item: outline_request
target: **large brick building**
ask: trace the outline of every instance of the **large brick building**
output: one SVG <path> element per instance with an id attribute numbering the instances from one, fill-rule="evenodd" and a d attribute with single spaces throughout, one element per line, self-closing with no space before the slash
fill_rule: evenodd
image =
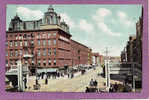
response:
<path id="1" fill-rule="evenodd" d="M 67 67 L 76 66 L 82 64 L 92 64 L 91 52 L 92 50 L 88 47 L 78 42 L 71 39 L 71 35 L 72 36 L 69 32 L 69 27 L 64 21 L 62 22 L 60 21 L 61 17 L 56 13 L 52 7 L 53 6 L 49 6 L 48 11 L 44 13 L 44 18 L 39 20 L 33 21 L 22 21 L 18 15 L 17 15 L 11 20 L 8 31 L 6 33 L 6 40 L 7 38 L 6 45 L 6 67 L 7 71 L 12 65 L 16 65 L 16 62 L 21 59 L 23 64 L 28 64 L 31 73 L 35 73 L 37 68 L 38 69 L 49 69 L 56 68 L 54 69 L 64 68 L 66 65 Z M 30 58 L 26 59 L 24 59 L 25 57 L 30 56 Z"/>

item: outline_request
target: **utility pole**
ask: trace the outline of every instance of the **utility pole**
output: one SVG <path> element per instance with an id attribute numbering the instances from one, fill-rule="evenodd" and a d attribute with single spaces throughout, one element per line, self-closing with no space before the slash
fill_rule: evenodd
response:
<path id="1" fill-rule="evenodd" d="M 106 82 L 107 92 L 109 90 L 110 86 L 110 79 L 109 66 L 108 65 L 109 63 L 108 52 L 109 54 L 108 47 L 106 47 L 105 56 L 106 54 L 105 67 L 105 74 Z"/>
<path id="2" fill-rule="evenodd" d="M 24 87 L 23 76 L 23 72 L 21 60 L 17 61 L 18 75 L 18 90 L 20 91 L 24 91 Z"/>

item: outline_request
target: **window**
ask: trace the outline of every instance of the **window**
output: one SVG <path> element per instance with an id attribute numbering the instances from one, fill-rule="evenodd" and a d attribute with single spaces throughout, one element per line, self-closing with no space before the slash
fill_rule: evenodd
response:
<path id="1" fill-rule="evenodd" d="M 28 45 L 27 41 L 24 41 L 24 46 L 27 46 Z"/>
<path id="2" fill-rule="evenodd" d="M 51 34 L 52 33 L 48 33 L 48 38 L 50 38 Z"/>
<path id="3" fill-rule="evenodd" d="M 51 45 L 51 40 L 48 40 L 48 45 Z"/>
<path id="4" fill-rule="evenodd" d="M 51 65 L 51 59 L 49 59 L 48 64 Z"/>
<path id="5" fill-rule="evenodd" d="M 43 63 L 43 65 L 46 66 L 46 60 L 44 58 Z"/>
<path id="6" fill-rule="evenodd" d="M 6 60 L 6 66 L 8 66 L 8 60 Z"/>
<path id="7" fill-rule="evenodd" d="M 40 49 L 38 49 L 37 54 L 37 56 L 40 56 Z"/>
<path id="8" fill-rule="evenodd" d="M 14 56 L 13 55 L 13 51 L 11 49 L 10 53 L 10 57 Z"/>
<path id="9" fill-rule="evenodd" d="M 15 42 L 15 46 L 18 46 L 18 44 L 16 40 Z"/>
<path id="10" fill-rule="evenodd" d="M 56 33 L 53 33 L 53 36 L 56 36 Z"/>
<path id="11" fill-rule="evenodd" d="M 19 50 L 20 55 L 22 55 L 22 50 Z"/>
<path id="12" fill-rule="evenodd" d="M 18 51 L 15 51 L 15 55 L 17 58 L 18 54 Z"/>
<path id="13" fill-rule="evenodd" d="M 55 15 L 53 18 L 54 25 L 55 24 L 57 24 L 57 20 L 55 19 L 57 19 Z"/>
<path id="14" fill-rule="evenodd" d="M 31 41 L 31 45 L 33 46 L 34 45 L 34 41 L 32 39 Z"/>
<path id="15" fill-rule="evenodd" d="M 20 46 L 22 46 L 22 41 L 20 41 Z"/>
<path id="16" fill-rule="evenodd" d="M 46 38 L 46 34 L 42 34 L 42 38 Z"/>
<path id="17" fill-rule="evenodd" d="M 56 65 L 56 59 L 54 59 L 54 65 Z"/>
<path id="18" fill-rule="evenodd" d="M 46 40 L 43 40 L 43 46 L 46 46 Z"/>
<path id="19" fill-rule="evenodd" d="M 37 35 L 37 39 L 40 39 L 40 34 L 38 33 Z"/>
<path id="20" fill-rule="evenodd" d="M 11 59 L 10 61 L 10 65 L 13 65 L 13 61 Z"/>
<path id="21" fill-rule="evenodd" d="M 34 65 L 34 59 L 32 59 L 32 65 Z"/>
<path id="22" fill-rule="evenodd" d="M 28 63 L 28 61 L 25 61 L 26 66 Z"/>
<path id="23" fill-rule="evenodd" d="M 6 51 L 6 56 L 8 56 L 8 51 Z"/>
<path id="24" fill-rule="evenodd" d="M 56 56 L 56 48 L 54 48 L 54 56 Z"/>
<path id="25" fill-rule="evenodd" d="M 12 41 L 8 42 L 10 43 L 10 47 L 14 46 L 13 45 L 13 42 Z"/>
<path id="26" fill-rule="evenodd" d="M 34 38 L 34 36 L 31 32 L 31 38 Z"/>
<path id="27" fill-rule="evenodd" d="M 51 49 L 48 49 L 48 56 L 52 55 L 51 54 Z"/>
<path id="28" fill-rule="evenodd" d="M 27 38 L 27 36 L 28 35 L 24 34 L 23 38 Z"/>
<path id="29" fill-rule="evenodd" d="M 24 51 L 27 56 L 28 52 L 28 51 L 26 50 Z"/>
<path id="30" fill-rule="evenodd" d="M 38 60 L 38 64 L 40 67 L 41 62 L 42 61 Z"/>
<path id="31" fill-rule="evenodd" d="M 18 39 L 18 37 L 19 36 L 15 35 L 15 38 Z"/>
<path id="32" fill-rule="evenodd" d="M 54 45 L 56 45 L 56 40 L 52 41 L 54 42 Z"/>
<path id="33" fill-rule="evenodd" d="M 43 49 L 43 56 L 46 56 L 46 49 Z"/>
<path id="34" fill-rule="evenodd" d="M 20 35 L 19 34 L 18 39 L 22 39 L 22 36 Z"/>
<path id="35" fill-rule="evenodd" d="M 40 40 L 38 40 L 38 46 L 40 46 Z"/>
<path id="36" fill-rule="evenodd" d="M 15 60 L 15 65 L 17 65 L 17 60 Z"/>

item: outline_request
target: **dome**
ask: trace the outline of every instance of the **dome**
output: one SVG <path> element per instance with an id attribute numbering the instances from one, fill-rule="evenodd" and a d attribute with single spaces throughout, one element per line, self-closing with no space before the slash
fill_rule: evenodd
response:
<path id="1" fill-rule="evenodd" d="M 53 9 L 52 5 L 49 5 L 48 10 L 48 12 L 54 12 L 54 7 Z"/>

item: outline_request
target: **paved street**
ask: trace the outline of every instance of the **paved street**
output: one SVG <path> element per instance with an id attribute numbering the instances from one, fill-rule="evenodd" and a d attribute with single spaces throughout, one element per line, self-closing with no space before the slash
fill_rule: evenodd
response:
<path id="1" fill-rule="evenodd" d="M 56 92 L 84 92 L 86 88 L 89 84 L 89 83 L 92 78 L 97 80 L 98 82 L 98 87 L 101 88 L 105 88 L 104 84 L 105 80 L 105 79 L 100 76 L 97 76 L 97 73 L 101 73 L 102 72 L 102 68 L 100 67 L 96 67 L 96 70 L 91 69 L 87 71 L 84 75 L 82 75 L 79 73 L 77 73 L 77 76 L 75 73 L 75 77 L 71 79 L 65 78 L 67 77 L 56 79 L 48 79 L 48 83 L 49 84 L 45 85 L 45 80 L 43 79 L 39 80 L 39 85 L 40 83 L 41 87 L 39 90 L 33 90 L 33 86 L 35 83 L 35 77 L 29 77 L 29 83 L 27 84 L 30 89 L 25 90 L 28 91 L 36 91 L 34 92 L 39 91 L 37 92 L 41 91 Z"/>

